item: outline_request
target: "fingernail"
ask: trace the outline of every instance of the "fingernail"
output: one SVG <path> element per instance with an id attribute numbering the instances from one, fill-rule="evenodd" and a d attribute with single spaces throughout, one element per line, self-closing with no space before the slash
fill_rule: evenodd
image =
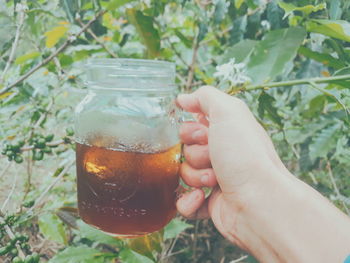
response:
<path id="1" fill-rule="evenodd" d="M 205 134 L 203 130 L 197 130 L 192 133 L 192 138 L 194 139 L 198 139 L 204 136 L 204 134 Z"/>
<path id="2" fill-rule="evenodd" d="M 198 191 L 193 191 L 189 193 L 184 201 L 185 201 L 185 205 L 188 206 L 190 205 L 197 200 L 199 196 L 197 192 Z"/>
<path id="3" fill-rule="evenodd" d="M 200 180 L 203 185 L 207 185 L 209 182 L 209 176 L 207 175 L 203 175 L 200 179 Z"/>

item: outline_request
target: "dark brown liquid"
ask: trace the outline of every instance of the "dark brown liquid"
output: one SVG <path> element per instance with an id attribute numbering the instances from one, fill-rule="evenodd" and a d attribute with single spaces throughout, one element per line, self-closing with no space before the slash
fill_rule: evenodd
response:
<path id="1" fill-rule="evenodd" d="M 142 235 L 156 231 L 162 228 L 173 218 L 176 213 L 175 201 L 179 180 L 178 174 L 179 168 L 179 157 L 181 149 L 180 145 L 176 145 L 166 151 L 155 153 L 125 152 L 77 143 L 76 147 L 77 163 L 78 201 L 79 214 L 85 222 L 111 234 L 129 236 Z"/>

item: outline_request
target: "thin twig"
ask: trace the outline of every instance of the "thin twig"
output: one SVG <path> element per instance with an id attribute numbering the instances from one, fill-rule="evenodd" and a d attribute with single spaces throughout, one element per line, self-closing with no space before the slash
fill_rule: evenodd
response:
<path id="1" fill-rule="evenodd" d="M 16 187 L 17 182 L 17 178 L 18 172 L 16 171 L 14 176 L 13 181 L 12 187 L 10 191 L 7 196 L 7 197 L 2 205 L 1 210 L 1 211 L 5 211 L 4 210 L 12 196 Z"/>
<path id="2" fill-rule="evenodd" d="M 194 41 L 193 52 L 191 64 L 189 68 L 189 71 L 187 80 L 186 84 L 185 91 L 189 91 L 191 87 L 194 77 L 195 63 L 196 65 L 197 58 L 197 54 L 199 46 L 199 44 L 198 37 L 196 37 Z"/>
<path id="3" fill-rule="evenodd" d="M 232 263 L 237 263 L 242 261 L 248 258 L 248 255 L 245 255 L 235 260 L 229 262 Z"/>
<path id="4" fill-rule="evenodd" d="M 40 117 L 34 125 L 32 129 L 34 130 L 40 126 L 47 117 L 47 116 L 51 109 L 54 103 L 54 99 L 52 97 L 48 105 L 45 110 L 45 111 L 43 115 L 42 113 Z"/>
<path id="5" fill-rule="evenodd" d="M 342 196 L 336 183 L 335 179 L 333 175 L 333 173 L 330 162 L 331 161 L 327 160 L 326 169 L 327 167 L 329 177 L 330 177 L 331 182 L 333 186 L 333 187 L 338 199 L 340 200 L 342 204 L 344 209 L 349 216 L 350 212 L 349 209 L 345 203 L 340 197 Z"/>
<path id="6" fill-rule="evenodd" d="M 106 46 L 103 42 L 103 41 L 100 40 L 90 28 L 88 28 L 87 31 L 96 41 L 97 42 L 104 48 L 107 52 L 108 53 L 114 58 L 117 58 L 118 56 Z M 77 17 L 76 19 L 79 24 L 83 27 L 86 25 L 81 21 L 80 17 Z"/>
<path id="7" fill-rule="evenodd" d="M 25 13 L 24 6 L 20 3 L 19 2 L 16 6 L 17 9 L 19 9 L 18 16 L 19 17 L 15 37 L 8 60 L 0 78 L 0 83 L 2 83 L 8 70 L 10 67 L 14 59 L 15 53 L 18 46 L 19 41 L 20 37 L 20 33 L 21 33 L 25 18 Z"/>
<path id="8" fill-rule="evenodd" d="M 192 252 L 193 250 L 192 258 L 192 262 L 197 262 L 197 246 L 198 236 L 199 220 L 197 220 L 195 224 L 195 229 L 193 241 Z"/>
<path id="9" fill-rule="evenodd" d="M 61 179 L 73 165 L 75 161 L 73 160 L 71 160 L 66 166 L 59 174 L 51 183 L 41 194 L 36 200 L 34 205 L 28 210 L 28 213 L 32 212 L 35 209 L 41 205 L 42 201 L 46 195 Z"/>
<path id="10" fill-rule="evenodd" d="M 318 78 L 313 78 L 294 80 L 289 81 L 273 82 L 268 83 L 260 85 L 249 85 L 240 89 L 237 90 L 236 87 L 232 87 L 232 89 L 228 91 L 228 94 L 232 95 L 237 93 L 238 92 L 243 91 L 247 91 L 263 89 L 267 89 L 279 87 L 286 87 L 290 86 L 303 85 L 313 83 L 317 84 L 328 83 L 336 81 L 346 80 L 350 80 L 350 74 L 345 74 L 347 75 L 334 76 L 330 77 Z"/>
<path id="11" fill-rule="evenodd" d="M 29 194 L 31 187 L 32 169 L 33 160 L 30 157 L 31 155 L 29 151 L 27 153 L 27 181 L 25 187 L 25 191 L 22 200 L 20 208 L 20 212 L 22 212 L 23 206 L 24 203 L 26 199 L 28 194 Z"/>
<path id="12" fill-rule="evenodd" d="M 75 35 L 70 37 L 53 53 L 36 66 L 34 67 L 21 77 L 13 83 L 8 86 L 4 88 L 0 91 L 0 95 L 4 94 L 5 93 L 26 79 L 35 72 L 43 66 L 50 62 L 50 61 L 64 50 L 71 44 L 84 32 L 91 26 L 93 22 L 94 22 L 101 16 L 105 13 L 106 13 L 106 10 L 104 10 L 100 12 L 92 19 Z"/>

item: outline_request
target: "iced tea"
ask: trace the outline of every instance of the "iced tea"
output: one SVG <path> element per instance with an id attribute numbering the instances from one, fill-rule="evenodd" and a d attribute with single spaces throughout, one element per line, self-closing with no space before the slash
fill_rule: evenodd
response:
<path id="1" fill-rule="evenodd" d="M 140 151 L 136 152 L 120 151 L 77 143 L 76 147 L 77 161 L 78 201 L 79 214 L 85 222 L 103 231 L 116 236 L 133 236 L 144 235 L 158 230 L 165 226 L 176 214 L 175 204 L 179 179 L 178 175 L 180 154 L 181 149 L 180 145 L 176 145 L 164 151 L 158 152 L 150 152 Z"/>

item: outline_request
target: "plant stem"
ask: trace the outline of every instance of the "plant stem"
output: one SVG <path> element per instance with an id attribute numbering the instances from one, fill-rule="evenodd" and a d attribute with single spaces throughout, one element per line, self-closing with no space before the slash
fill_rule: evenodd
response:
<path id="1" fill-rule="evenodd" d="M 20 37 L 20 34 L 22 30 L 23 25 L 25 18 L 25 12 L 22 7 L 19 13 L 19 19 L 16 32 L 15 37 L 8 60 L 0 78 L 0 83 L 2 83 L 8 70 L 14 59 L 16 49 L 17 49 Z M 17 4 L 17 6 L 20 5 L 22 4 Z"/>
<path id="2" fill-rule="evenodd" d="M 189 71 L 187 80 L 185 88 L 185 91 L 189 91 L 192 85 L 193 80 L 194 78 L 194 74 L 195 66 L 197 58 L 197 54 L 199 46 L 198 35 L 197 36 L 194 40 L 193 47 L 193 52 L 192 59 L 191 63 L 189 67 Z"/>
<path id="3" fill-rule="evenodd" d="M 54 58 L 64 50 L 71 44 L 84 32 L 91 26 L 93 22 L 94 22 L 101 16 L 108 11 L 104 10 L 100 12 L 83 27 L 82 28 L 76 35 L 70 37 L 53 53 L 36 66 L 34 67 L 25 74 L 22 76 L 17 80 L 8 86 L 0 90 L 0 95 L 2 95 L 26 79 L 35 72 L 43 66 L 47 64 Z"/>
<path id="4" fill-rule="evenodd" d="M 325 83 L 329 83 L 333 81 L 350 80 L 350 74 L 346 74 L 348 75 L 343 75 L 330 77 L 318 78 L 312 78 L 296 80 L 278 82 L 274 82 L 268 83 L 262 85 L 258 85 L 248 86 L 242 90 L 247 91 L 261 89 L 266 89 L 278 87 L 290 86 L 307 84 L 314 83 L 318 84 Z"/>

